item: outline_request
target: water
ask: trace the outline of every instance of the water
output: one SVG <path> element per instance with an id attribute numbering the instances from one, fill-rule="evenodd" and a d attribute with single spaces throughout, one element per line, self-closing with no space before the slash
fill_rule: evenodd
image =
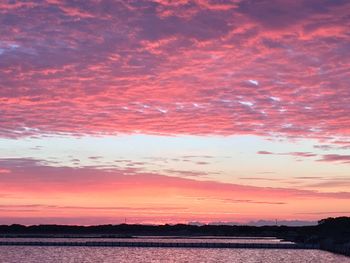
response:
<path id="1" fill-rule="evenodd" d="M 169 263 L 178 262 L 199 263 L 208 262 L 219 263 L 223 262 L 238 263 L 297 263 L 350 263 L 350 258 L 319 250 L 271 249 L 230 249 L 208 248 L 151 248 L 123 247 L 75 247 L 61 246 L 53 247 L 47 246 L 43 247 L 37 246 L 0 246 L 0 263 L 16 263 L 20 262 L 31 263 L 91 263 L 99 262 L 97 263 L 150 262 L 164 262 Z M 213 237 L 199 238 L 180 238 L 140 237 L 135 239 L 75 238 L 74 239 L 66 238 L 0 238 L 0 241 L 71 241 L 75 242 L 96 241 L 121 241 L 164 242 L 208 242 L 212 243 L 216 242 L 251 243 L 266 243 L 285 242 L 281 240 L 272 238 L 257 239 L 247 238 L 217 238 Z"/>
<path id="2" fill-rule="evenodd" d="M 0 247 L 0 263 L 16 263 L 20 262 L 33 263 L 43 262 L 44 263 L 104 263 L 145 262 L 162 262 L 170 263 L 177 262 L 200 263 L 206 262 L 221 263 L 225 262 L 236 263 L 285 263 L 350 263 L 350 258 L 323 251 L 315 250 L 298 250 L 246 249 L 213 249 L 169 248 L 130 248 L 108 247 L 23 247 L 19 246 L 7 247 Z"/>

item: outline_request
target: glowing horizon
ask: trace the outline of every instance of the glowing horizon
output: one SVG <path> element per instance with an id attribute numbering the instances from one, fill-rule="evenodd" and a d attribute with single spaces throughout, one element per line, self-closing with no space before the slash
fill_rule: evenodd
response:
<path id="1" fill-rule="evenodd" d="M 264 220 L 295 220 L 312 221 L 331 216 L 349 215 L 350 193 L 350 64 L 349 3 L 345 1 L 313 0 L 234 0 L 228 1 L 206 0 L 70 1 L 7 1 L 0 3 L 1 34 L 0 43 L 0 223 L 18 222 L 26 224 L 49 223 L 89 224 L 122 223 L 127 219 L 129 223 L 246 222 Z"/>

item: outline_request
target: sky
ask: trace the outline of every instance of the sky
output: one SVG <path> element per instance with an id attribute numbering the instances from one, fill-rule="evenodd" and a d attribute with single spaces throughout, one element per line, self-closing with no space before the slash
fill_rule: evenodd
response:
<path id="1" fill-rule="evenodd" d="M 246 223 L 260 220 L 313 222 L 328 217 L 350 215 L 350 33 L 350 2 L 346 0 L 132 0 L 117 1 L 105 0 L 50 0 L 22 1 L 0 1 L 0 224 L 73 224 L 146 223 L 229 222 Z"/>

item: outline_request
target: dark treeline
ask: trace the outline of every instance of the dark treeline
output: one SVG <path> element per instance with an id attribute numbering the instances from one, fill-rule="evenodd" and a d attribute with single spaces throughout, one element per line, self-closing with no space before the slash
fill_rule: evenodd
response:
<path id="1" fill-rule="evenodd" d="M 80 237 L 84 236 L 97 237 L 108 237 L 113 238 L 139 236 L 189 236 L 193 237 L 200 236 L 235 236 L 276 237 L 302 243 L 313 243 L 330 242 L 340 244 L 345 244 L 350 242 L 350 217 L 339 217 L 337 218 L 329 218 L 320 220 L 318 225 L 312 226 L 291 227 L 289 226 L 260 226 L 262 227 L 239 225 L 232 226 L 224 225 L 201 225 L 203 226 L 181 224 L 171 225 L 149 225 L 129 224 L 109 225 L 87 226 L 48 225 L 38 225 L 26 226 L 14 224 L 15 225 L 0 225 L 0 236 L 5 237 L 59 237 Z"/>

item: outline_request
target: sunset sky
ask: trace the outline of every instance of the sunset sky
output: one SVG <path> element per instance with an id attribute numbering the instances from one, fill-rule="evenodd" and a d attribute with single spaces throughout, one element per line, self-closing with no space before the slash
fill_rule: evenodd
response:
<path id="1" fill-rule="evenodd" d="M 229 222 L 243 223 L 260 220 L 293 220 L 312 221 L 331 216 L 350 215 L 350 0 L 123 0 L 59 0 L 15 1 L 0 1 L 0 224 L 20 223 L 25 224 L 55 223 L 60 224 L 146 223 Z"/>

